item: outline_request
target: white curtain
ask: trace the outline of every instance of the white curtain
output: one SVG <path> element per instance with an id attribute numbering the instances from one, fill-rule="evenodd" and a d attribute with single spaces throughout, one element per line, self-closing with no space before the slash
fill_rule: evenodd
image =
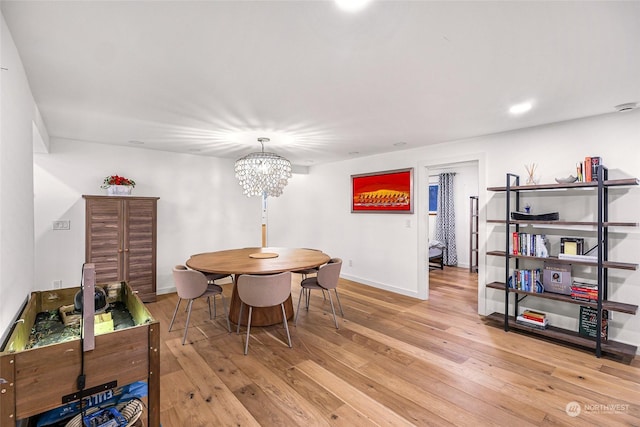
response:
<path id="1" fill-rule="evenodd" d="M 454 182 L 455 173 L 440 173 L 439 178 L 438 199 L 436 219 L 435 239 L 443 243 L 446 247 L 444 261 L 444 265 L 457 265 L 457 254 L 455 230 Z"/>

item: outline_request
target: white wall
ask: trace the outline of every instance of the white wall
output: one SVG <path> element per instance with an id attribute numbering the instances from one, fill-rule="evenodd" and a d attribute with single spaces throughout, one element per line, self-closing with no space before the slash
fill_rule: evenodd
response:
<path id="1" fill-rule="evenodd" d="M 640 151 L 636 148 L 640 137 L 640 109 L 629 113 L 617 113 L 427 147 L 312 167 L 304 186 L 290 186 L 285 191 L 285 195 L 271 205 L 270 217 L 273 230 L 277 230 L 280 244 L 318 247 L 344 259 L 343 276 L 357 281 L 404 294 L 423 297 L 422 288 L 427 279 L 421 247 L 425 245 L 427 233 L 419 230 L 420 221 L 427 222 L 427 197 L 418 198 L 415 215 L 352 214 L 349 207 L 350 175 L 375 171 L 411 167 L 416 168 L 415 181 L 426 187 L 431 169 L 442 165 L 479 159 L 480 237 L 479 282 L 479 314 L 503 310 L 502 295 L 492 290 L 485 292 L 484 283 L 503 279 L 502 259 L 486 256 L 486 250 L 499 250 L 504 240 L 504 227 L 486 225 L 485 218 L 504 218 L 504 196 L 486 191 L 486 186 L 504 186 L 506 172 L 525 174 L 524 164 L 537 163 L 541 182 L 554 182 L 554 178 L 567 176 L 575 171 L 575 163 L 586 156 L 600 155 L 610 170 L 610 178 L 640 177 Z M 551 207 L 574 221 L 593 216 L 593 206 L 586 203 L 585 198 L 557 196 L 548 201 L 534 200 L 534 208 L 544 211 Z M 639 222 L 640 188 L 613 191 L 610 218 Z M 637 228 L 611 235 L 610 259 L 639 263 L 640 241 Z M 611 299 L 640 304 L 636 285 L 640 282 L 640 273 L 612 271 Z M 610 325 L 611 338 L 640 345 L 640 317 L 616 313 Z M 555 325 L 570 327 L 575 323 L 577 306 L 564 307 L 559 303 L 539 301 L 532 304 L 548 311 L 559 311 L 557 316 L 550 314 Z M 305 218 L 295 224 L 290 228 L 292 215 Z M 407 219 L 412 228 L 405 227 Z"/>
<path id="2" fill-rule="evenodd" d="M 350 213 L 351 182 L 350 175 L 369 172 L 398 169 L 415 166 L 413 157 L 400 153 L 312 167 L 310 175 L 304 176 L 304 185 L 289 185 L 282 196 L 270 202 L 270 212 L 269 216 L 272 232 L 278 236 L 277 241 L 282 246 L 299 246 L 320 248 L 332 256 L 343 258 L 342 276 L 377 287 L 412 296 L 418 296 L 416 284 L 416 264 L 418 253 L 417 215 L 410 214 Z M 417 178 L 414 170 L 414 184 Z"/>
<path id="3" fill-rule="evenodd" d="M 36 289 L 50 289 L 54 280 L 62 280 L 62 287 L 78 286 L 85 253 L 85 204 L 82 194 L 106 194 L 100 187 L 105 176 L 117 174 L 134 179 L 137 183 L 132 195 L 158 197 L 158 216 L 157 286 L 159 294 L 174 290 L 171 270 L 174 265 L 185 263 L 191 254 L 236 247 L 261 246 L 260 220 L 261 216 L 260 199 L 244 197 L 235 177 L 231 160 L 126 147 L 58 140 L 54 138 L 51 143 L 51 154 L 34 154 L 36 271 L 35 283 Z M 67 231 L 52 231 L 52 222 L 58 220 L 71 220 L 71 229 Z"/>
<path id="4" fill-rule="evenodd" d="M 6 331 L 21 305 L 34 287 L 33 194 L 32 152 L 33 140 L 32 132 L 34 116 L 36 109 L 25 72 L 10 33 L 2 16 L 0 39 L 0 63 L 3 68 L 0 72 L 0 268 L 0 337 Z"/>

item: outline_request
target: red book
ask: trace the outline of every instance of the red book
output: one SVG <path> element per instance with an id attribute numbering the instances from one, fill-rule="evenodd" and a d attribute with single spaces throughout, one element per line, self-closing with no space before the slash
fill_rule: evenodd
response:
<path id="1" fill-rule="evenodd" d="M 531 316 L 529 316 L 525 314 L 524 314 L 521 316 L 528 320 L 542 324 L 544 323 L 544 318 L 539 318 Z"/>
<path id="2" fill-rule="evenodd" d="M 519 239 L 518 232 L 513 232 L 513 247 L 512 252 L 513 250 L 513 255 L 518 255 L 519 253 Z"/>
<path id="3" fill-rule="evenodd" d="M 592 180 L 592 174 L 591 157 L 585 157 L 584 166 L 584 181 L 587 182 L 591 182 Z"/>

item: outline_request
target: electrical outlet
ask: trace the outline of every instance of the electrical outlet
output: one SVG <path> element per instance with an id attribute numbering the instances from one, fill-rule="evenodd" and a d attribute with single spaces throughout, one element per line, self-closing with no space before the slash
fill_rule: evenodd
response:
<path id="1" fill-rule="evenodd" d="M 53 284 L 53 289 L 60 289 L 62 286 L 62 280 L 55 280 L 51 283 Z"/>
<path id="2" fill-rule="evenodd" d="M 351 266 L 352 268 L 353 264 L 352 260 L 348 260 L 348 264 L 350 268 Z"/>
<path id="3" fill-rule="evenodd" d="M 53 230 L 69 230 L 70 228 L 70 221 L 68 220 L 60 220 L 58 221 L 53 221 Z"/>

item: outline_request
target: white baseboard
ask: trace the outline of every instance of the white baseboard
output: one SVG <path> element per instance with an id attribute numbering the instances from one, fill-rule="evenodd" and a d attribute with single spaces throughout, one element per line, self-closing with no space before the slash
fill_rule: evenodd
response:
<path id="1" fill-rule="evenodd" d="M 385 284 L 368 280 L 360 277 L 343 274 L 340 274 L 342 278 L 370 286 L 375 288 L 380 289 L 386 290 L 391 292 L 419 299 L 417 292 L 392 286 Z"/>

